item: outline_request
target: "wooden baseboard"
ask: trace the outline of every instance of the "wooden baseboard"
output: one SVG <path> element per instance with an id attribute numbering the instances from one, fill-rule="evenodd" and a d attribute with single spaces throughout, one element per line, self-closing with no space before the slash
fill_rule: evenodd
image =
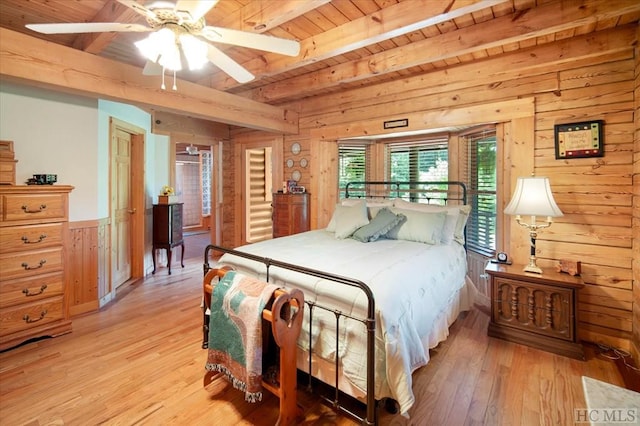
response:
<path id="1" fill-rule="evenodd" d="M 71 306 L 69 309 L 69 316 L 73 317 L 89 312 L 97 311 L 100 307 L 99 305 L 99 301 L 96 300 L 78 305 Z"/>

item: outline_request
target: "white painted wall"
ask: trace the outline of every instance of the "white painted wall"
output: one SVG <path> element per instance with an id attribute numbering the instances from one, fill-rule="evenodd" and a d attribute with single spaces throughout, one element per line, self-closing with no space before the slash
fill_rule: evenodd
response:
<path id="1" fill-rule="evenodd" d="M 149 210 L 155 202 L 162 186 L 169 184 L 169 172 L 170 162 L 169 155 L 170 141 L 168 136 L 151 134 L 151 116 L 143 110 L 133 106 L 105 100 L 99 100 L 99 158 L 109 158 L 109 118 L 113 117 L 129 123 L 146 130 L 145 145 L 145 157 L 146 161 L 145 168 L 146 206 Z M 108 188 L 108 180 L 109 166 L 108 161 L 100 164 L 100 176 L 104 178 L 104 182 L 100 181 L 100 185 Z M 108 200 L 104 200 L 107 204 L 103 206 L 101 202 L 100 209 L 104 212 L 104 216 L 108 216 Z"/>
<path id="2" fill-rule="evenodd" d="M 73 185 L 75 189 L 70 193 L 70 221 L 94 220 L 109 217 L 109 118 L 114 117 L 146 130 L 145 175 L 146 205 L 150 210 L 162 186 L 169 183 L 169 137 L 151 134 L 151 115 L 134 106 L 103 100 L 97 100 L 0 81 L 0 139 L 13 141 L 17 161 L 16 184 L 23 184 L 31 176 L 38 173 L 57 174 L 59 184 Z"/>
<path id="3" fill-rule="evenodd" d="M 34 174 L 57 174 L 58 183 L 71 185 L 75 187 L 70 196 L 69 221 L 80 221 L 98 218 L 98 199 L 100 191 L 98 185 L 98 116 L 97 112 L 98 102 L 92 99 L 33 88 L 0 82 L 0 139 L 14 141 L 15 157 L 18 161 L 16 165 L 16 184 L 23 184 Z"/>

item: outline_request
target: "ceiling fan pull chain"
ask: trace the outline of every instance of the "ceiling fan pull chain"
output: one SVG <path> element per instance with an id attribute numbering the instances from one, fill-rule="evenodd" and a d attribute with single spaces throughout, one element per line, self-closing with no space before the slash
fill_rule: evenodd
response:
<path id="1" fill-rule="evenodd" d="M 177 91 L 176 78 L 176 70 L 174 70 L 173 75 L 173 85 L 172 89 L 175 91 Z"/>
<path id="2" fill-rule="evenodd" d="M 162 71 L 162 80 L 161 89 L 164 90 L 166 89 L 165 82 L 165 69 L 163 66 Z"/>

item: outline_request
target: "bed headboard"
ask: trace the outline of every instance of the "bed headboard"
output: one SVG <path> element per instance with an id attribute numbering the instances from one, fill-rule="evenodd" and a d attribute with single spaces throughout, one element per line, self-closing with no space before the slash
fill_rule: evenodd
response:
<path id="1" fill-rule="evenodd" d="M 466 186 L 463 182 L 453 181 L 421 182 L 414 181 L 359 181 L 346 183 L 345 192 L 345 198 L 363 198 L 372 199 L 381 198 L 386 199 L 401 198 L 408 201 L 430 204 L 453 205 L 467 204 L 467 193 Z"/>

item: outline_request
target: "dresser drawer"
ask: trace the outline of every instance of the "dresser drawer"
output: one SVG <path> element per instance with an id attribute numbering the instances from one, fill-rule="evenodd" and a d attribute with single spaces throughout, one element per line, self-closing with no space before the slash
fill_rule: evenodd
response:
<path id="1" fill-rule="evenodd" d="M 0 309 L 0 336 L 4 336 L 57 321 L 64 319 L 63 304 L 63 296 L 51 297 L 43 300 L 8 308 Z"/>
<path id="2" fill-rule="evenodd" d="M 63 223 L 53 223 L 42 225 L 28 225 L 13 227 L 0 228 L 0 254 L 9 253 L 20 251 L 31 250 L 55 246 L 61 246 L 63 243 Z"/>
<path id="3" fill-rule="evenodd" d="M 6 281 L 0 281 L 0 308 L 5 308 L 20 304 L 32 302 L 63 294 L 64 286 L 64 280 L 63 271 L 55 273 Z"/>
<path id="4" fill-rule="evenodd" d="M 64 221 L 67 217 L 67 196 L 65 193 L 33 194 L 11 194 L 3 194 L 3 203 L 2 216 L 1 220 L 4 222 L 14 222 L 11 224 L 24 223 L 36 223 L 44 221 Z"/>
<path id="5" fill-rule="evenodd" d="M 0 255 L 0 280 L 4 282 L 10 279 L 34 276 L 50 272 L 54 272 L 61 271 L 63 267 L 63 250 L 61 246 L 54 248 L 24 252 L 20 252 Z"/>

